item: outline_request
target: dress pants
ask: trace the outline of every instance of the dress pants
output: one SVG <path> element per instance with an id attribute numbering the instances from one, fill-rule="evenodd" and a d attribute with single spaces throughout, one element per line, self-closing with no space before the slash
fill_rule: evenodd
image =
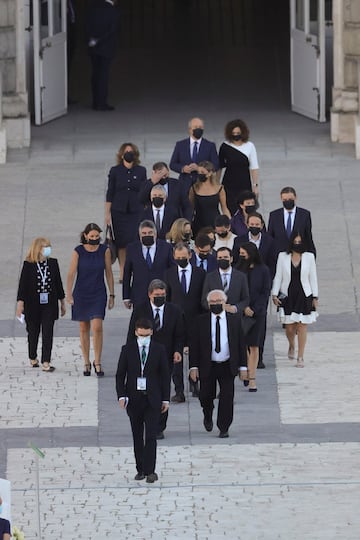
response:
<path id="1" fill-rule="evenodd" d="M 92 52 L 90 55 L 91 58 L 92 68 L 91 84 L 92 90 L 93 107 L 100 107 L 108 105 L 108 85 L 110 66 L 111 62 L 111 58 L 100 56 Z"/>
<path id="2" fill-rule="evenodd" d="M 214 400 L 216 397 L 216 387 L 218 381 L 220 390 L 217 419 L 217 426 L 221 432 L 227 432 L 232 422 L 233 418 L 234 386 L 234 375 L 231 373 L 229 361 L 223 362 L 216 362 L 212 361 L 210 373 L 208 377 L 200 378 L 200 394 L 199 399 L 204 413 L 204 417 L 208 419 L 212 418 L 212 414 L 214 407 Z"/>
<path id="3" fill-rule="evenodd" d="M 172 378 L 174 385 L 176 394 L 184 394 L 184 387 L 183 366 L 183 361 L 180 362 L 175 364 L 174 364 L 172 372 Z"/>
<path id="4" fill-rule="evenodd" d="M 155 472 L 157 442 L 156 437 L 158 431 L 159 421 L 160 409 L 155 409 L 150 405 L 146 394 L 141 394 L 136 402 L 133 406 L 129 403 L 127 410 L 131 425 L 133 437 L 134 450 L 137 472 L 149 475 Z"/>
<path id="5" fill-rule="evenodd" d="M 50 310 L 48 305 L 41 305 L 40 308 L 39 316 L 36 317 L 26 316 L 26 327 L 28 334 L 28 351 L 29 359 L 34 360 L 37 358 L 37 352 L 40 329 L 42 333 L 42 346 L 41 363 L 50 362 L 53 342 L 53 336 L 54 320 L 50 314 Z"/>
<path id="6" fill-rule="evenodd" d="M 165 431 L 167 424 L 168 414 L 168 410 L 165 412 L 160 414 L 159 424 L 158 433 Z M 170 377 L 174 369 L 177 364 L 174 364 L 172 357 L 170 360 L 169 358 L 169 369 Z M 176 391 L 176 386 L 175 389 Z"/>

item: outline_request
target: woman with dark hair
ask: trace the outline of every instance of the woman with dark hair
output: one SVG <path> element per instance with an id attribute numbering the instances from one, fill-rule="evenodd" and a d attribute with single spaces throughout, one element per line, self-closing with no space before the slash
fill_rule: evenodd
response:
<path id="1" fill-rule="evenodd" d="M 239 193 L 244 190 L 254 191 L 257 196 L 259 192 L 259 183 L 258 174 L 259 168 L 256 149 L 253 143 L 249 141 L 249 131 L 248 127 L 244 121 L 240 119 L 236 119 L 227 123 L 225 127 L 225 140 L 220 147 L 219 154 L 220 168 L 226 168 L 223 178 L 223 184 L 226 190 L 227 199 L 227 205 L 232 215 L 236 212 L 237 208 L 236 203 Z"/>
<path id="2" fill-rule="evenodd" d="M 84 376 L 90 376 L 91 372 L 90 353 L 90 329 L 92 332 L 94 353 L 95 357 L 93 365 L 95 373 L 99 377 L 104 375 L 101 365 L 101 358 L 103 338 L 103 331 L 102 322 L 104 318 L 107 301 L 107 294 L 104 279 L 104 271 L 109 291 L 108 309 L 112 309 L 114 305 L 114 283 L 111 264 L 111 256 L 110 251 L 106 244 L 100 244 L 100 237 L 101 229 L 96 223 L 90 223 L 85 228 L 80 237 L 81 244 L 74 249 L 67 278 L 67 292 L 66 297 L 67 301 L 72 307 L 72 320 L 80 321 L 80 339 L 84 362 Z M 73 286 L 76 276 L 76 282 L 73 290 Z"/>
<path id="3" fill-rule="evenodd" d="M 56 368 L 50 364 L 53 340 L 53 330 L 55 321 L 59 316 L 59 304 L 60 302 L 61 317 L 65 315 L 65 297 L 58 263 L 57 259 L 51 257 L 51 243 L 47 238 L 39 237 L 32 241 L 22 268 L 18 289 L 16 315 L 21 321 L 24 316 L 28 338 L 28 350 L 30 365 L 34 368 L 39 367 L 37 352 L 40 330 L 42 334 L 42 349 L 41 358 L 42 370 L 46 372 L 53 372 Z"/>
<path id="4" fill-rule="evenodd" d="M 307 252 L 307 247 L 300 233 L 295 230 L 290 237 L 288 251 L 279 253 L 272 290 L 272 298 L 275 305 L 284 312 L 280 320 L 285 324 L 286 334 L 289 343 L 288 356 L 291 360 L 295 358 L 295 337 L 298 336 L 298 351 L 296 367 L 303 368 L 305 363 L 303 358 L 307 335 L 307 324 L 314 323 L 318 315 L 317 311 L 318 299 L 318 285 L 315 258 L 313 253 Z"/>
<path id="5" fill-rule="evenodd" d="M 259 357 L 259 348 L 262 344 L 266 320 L 267 305 L 271 287 L 271 281 L 269 269 L 262 261 L 258 250 L 255 244 L 251 242 L 241 243 L 240 250 L 239 261 L 236 268 L 246 274 L 248 279 L 250 301 L 249 306 L 245 307 L 244 312 L 245 317 L 249 317 L 255 319 L 255 323 L 245 337 L 246 343 L 248 347 L 248 368 L 249 392 L 257 392 L 256 379 L 256 373 Z"/>
<path id="6" fill-rule="evenodd" d="M 219 203 L 223 214 L 231 218 L 230 213 L 226 203 L 226 196 L 224 186 L 217 184 L 215 168 L 212 163 L 208 161 L 203 161 L 198 164 L 198 172 L 197 181 L 191 187 L 189 193 L 190 202 L 194 210 L 192 229 L 194 238 L 202 227 L 209 226 L 214 226 L 216 216 L 219 215 Z"/>
<path id="7" fill-rule="evenodd" d="M 111 168 L 108 177 L 108 187 L 106 195 L 105 212 L 105 221 L 108 226 L 112 223 L 118 255 L 120 271 L 120 276 L 119 281 L 122 283 L 126 252 L 126 246 L 136 238 L 139 223 L 141 219 L 141 215 L 143 211 L 143 207 L 139 199 L 139 192 L 143 184 L 146 180 L 146 171 L 145 167 L 140 166 L 139 151 L 138 147 L 132 143 L 123 143 L 120 148 L 117 154 L 117 165 Z"/>

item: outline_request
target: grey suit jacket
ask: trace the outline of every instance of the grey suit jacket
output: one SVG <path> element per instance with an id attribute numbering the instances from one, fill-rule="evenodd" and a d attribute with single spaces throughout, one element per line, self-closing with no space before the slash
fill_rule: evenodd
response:
<path id="1" fill-rule="evenodd" d="M 228 297 L 227 303 L 236 306 L 238 313 L 243 313 L 244 308 L 248 306 L 250 301 L 247 277 L 244 273 L 233 268 L 231 273 L 231 277 L 228 290 L 226 293 Z M 206 275 L 203 287 L 202 298 L 202 304 L 204 309 L 208 310 L 208 306 L 206 298 L 208 293 L 212 290 L 217 289 L 224 289 L 220 275 L 219 270 L 214 271 L 206 274 Z"/>

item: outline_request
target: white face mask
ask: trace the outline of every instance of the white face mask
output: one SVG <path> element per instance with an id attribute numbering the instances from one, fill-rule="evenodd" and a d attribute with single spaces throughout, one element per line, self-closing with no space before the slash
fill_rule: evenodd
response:
<path id="1" fill-rule="evenodd" d="M 148 346 L 150 343 L 151 336 L 138 336 L 137 339 L 138 344 L 140 347 L 144 346 Z"/>

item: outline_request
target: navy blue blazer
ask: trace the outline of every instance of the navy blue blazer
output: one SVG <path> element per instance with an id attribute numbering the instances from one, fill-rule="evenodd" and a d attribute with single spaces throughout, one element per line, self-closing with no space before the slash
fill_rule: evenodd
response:
<path id="1" fill-rule="evenodd" d="M 161 226 L 160 231 L 158 231 L 157 236 L 160 239 L 165 240 L 166 235 L 169 231 L 173 223 L 177 218 L 177 213 L 172 209 L 174 208 L 168 206 L 166 201 L 164 211 L 163 220 Z M 150 220 L 155 222 L 156 211 L 154 216 L 153 212 L 152 205 L 150 205 L 144 209 L 142 213 L 140 221 L 146 220 Z"/>
<path id="2" fill-rule="evenodd" d="M 255 312 L 255 316 L 265 316 L 267 309 L 271 286 L 271 281 L 269 269 L 264 263 L 259 265 L 256 265 L 247 273 L 250 299 L 249 307 Z"/>
<path id="3" fill-rule="evenodd" d="M 164 280 L 164 276 L 167 269 L 174 265 L 171 246 L 168 242 L 158 239 L 156 242 L 156 248 L 155 255 L 151 269 L 147 264 L 142 251 L 142 245 L 140 240 L 128 244 L 126 251 L 126 259 L 124 268 L 123 285 L 123 299 L 130 300 L 134 306 L 145 302 L 148 298 L 148 286 L 153 279 L 159 279 Z"/>
<path id="4" fill-rule="evenodd" d="M 173 211 L 177 213 L 176 219 L 182 217 L 187 218 L 191 223 L 193 212 L 193 210 L 187 193 L 183 184 L 178 179 L 168 178 L 167 185 L 167 194 L 166 205 L 173 208 Z M 150 203 L 150 194 L 151 190 L 154 185 L 150 178 L 143 183 L 139 193 L 139 199 L 142 204 L 146 206 Z"/>
<path id="5" fill-rule="evenodd" d="M 206 272 L 208 273 L 213 271 L 217 269 L 217 267 L 218 269 L 216 256 L 213 254 L 209 254 L 207 258 L 207 265 Z M 192 252 L 191 256 L 190 263 L 193 267 L 197 267 L 197 261 L 196 256 L 194 252 Z"/>
<path id="6" fill-rule="evenodd" d="M 170 162 L 170 169 L 178 173 L 179 173 L 179 180 L 184 181 L 187 190 L 187 192 L 196 179 L 198 173 L 189 174 L 180 172 L 185 165 L 188 165 L 193 162 L 190 152 L 190 137 L 187 138 L 179 141 L 177 141 Z M 215 143 L 203 138 L 202 139 L 198 150 L 197 163 L 204 161 L 210 161 L 214 166 L 217 171 L 219 168 L 219 160 L 216 148 Z"/>
<path id="7" fill-rule="evenodd" d="M 268 233 L 273 237 L 276 256 L 283 251 L 287 251 L 289 244 L 289 239 L 286 233 L 284 221 L 284 212 L 283 208 L 279 208 L 279 209 L 272 211 L 269 216 Z M 312 232 L 312 226 L 311 215 L 309 211 L 300 207 L 296 207 L 296 211 L 293 230 L 298 231 L 301 235 L 307 247 L 307 251 L 312 252 L 316 257 L 316 249 L 313 241 Z"/>
<path id="8" fill-rule="evenodd" d="M 277 255 L 275 250 L 274 241 L 272 237 L 266 232 L 262 231 L 260 243 L 259 250 L 263 263 L 266 264 L 269 269 L 271 277 L 272 278 L 274 277 L 276 268 Z M 239 251 L 240 245 L 246 242 L 249 242 L 248 234 L 235 238 L 233 248 L 233 264 L 234 266 L 238 263 L 239 259 Z"/>
<path id="9" fill-rule="evenodd" d="M 85 29 L 88 42 L 92 38 L 98 39 L 96 46 L 88 49 L 93 54 L 111 59 L 115 55 L 116 49 L 116 42 L 118 33 L 119 19 L 119 9 L 104 0 L 98 0 L 91 3 L 88 7 L 86 14 Z"/>

